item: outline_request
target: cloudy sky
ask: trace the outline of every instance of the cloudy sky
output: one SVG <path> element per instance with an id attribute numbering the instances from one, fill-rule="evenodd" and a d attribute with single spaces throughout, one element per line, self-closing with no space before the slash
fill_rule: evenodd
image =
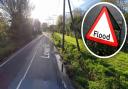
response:
<path id="1" fill-rule="evenodd" d="M 35 8 L 32 12 L 31 17 L 37 19 L 38 19 L 42 22 L 53 21 L 53 20 L 55 21 L 57 16 L 63 13 L 63 0 L 31 0 L 32 5 L 36 6 L 35 7 Z M 70 0 L 72 8 L 72 9 L 75 8 L 81 8 L 81 9 L 85 10 L 91 5 L 95 3 L 101 1 L 99 0 Z M 69 10 L 67 5 L 67 3 L 68 5 L 67 0 L 66 1 L 66 12 L 69 12 Z"/>

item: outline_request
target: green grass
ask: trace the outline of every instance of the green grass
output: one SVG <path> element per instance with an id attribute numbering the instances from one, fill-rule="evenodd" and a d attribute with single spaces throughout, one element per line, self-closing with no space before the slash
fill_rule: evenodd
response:
<path id="1" fill-rule="evenodd" d="M 76 41 L 76 39 L 70 36 L 65 36 L 65 41 L 70 44 L 77 46 Z M 79 43 L 81 50 L 85 50 L 83 42 L 80 38 L 79 40 Z M 58 33 L 54 33 L 54 37 L 57 37 L 54 39 L 58 38 L 59 40 L 62 36 L 62 35 Z M 55 43 L 57 40 L 54 40 Z M 57 44 L 56 42 L 55 44 Z M 61 40 L 60 39 L 60 41 L 61 41 Z"/>
<path id="2" fill-rule="evenodd" d="M 80 49 L 81 47 L 81 52 L 78 52 L 77 49 L 76 42 L 75 38 L 69 36 L 65 36 L 65 50 L 66 51 L 62 52 L 60 46 L 61 48 L 61 34 L 57 33 L 54 33 L 53 38 L 54 42 L 58 48 L 59 50 L 59 51 L 63 57 L 63 59 L 65 62 L 67 66 L 67 73 L 71 79 L 76 89 L 128 89 L 128 53 L 122 52 L 122 51 L 120 52 L 115 56 L 111 58 L 105 59 L 100 59 L 93 56 L 88 52 L 84 45 L 82 40 L 80 39 L 79 38 Z"/>
<path id="3" fill-rule="evenodd" d="M 111 58 L 105 60 L 105 62 L 110 64 L 111 65 L 117 70 L 122 73 L 127 74 L 128 74 L 128 53 L 121 52 L 120 51 L 117 55 Z"/>

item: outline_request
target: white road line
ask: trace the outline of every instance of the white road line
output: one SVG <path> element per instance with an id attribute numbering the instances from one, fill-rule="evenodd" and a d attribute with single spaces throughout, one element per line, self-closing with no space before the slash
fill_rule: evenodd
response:
<path id="1" fill-rule="evenodd" d="M 29 44 L 31 44 L 36 40 L 38 39 L 36 39 L 32 41 L 28 44 L 15 53 L 13 54 L 11 54 L 13 55 L 6 60 L 8 61 L 3 62 L 0 66 L 1 68 L 3 66 L 13 58 L 21 52 L 26 48 L 29 46 L 31 45 Z M 40 37 L 39 36 L 39 38 L 40 38 Z"/>
<path id="2" fill-rule="evenodd" d="M 37 47 L 35 52 L 32 58 L 26 71 L 24 75 L 21 79 L 19 83 L 16 88 L 17 89 L 19 89 L 21 85 L 27 74 L 29 70 L 34 59 L 37 53 L 37 51 L 38 47 Z"/>
<path id="3" fill-rule="evenodd" d="M 49 59 L 50 57 L 50 52 L 49 54 L 50 50 L 50 45 L 45 43 L 44 45 L 43 43 L 44 52 L 42 56 L 39 57 Z M 43 39 L 43 41 L 44 41 L 44 40 Z"/>
<path id="4" fill-rule="evenodd" d="M 65 89 L 68 89 L 67 86 L 63 80 L 62 81 L 63 86 L 64 84 Z"/>
<path id="5" fill-rule="evenodd" d="M 47 54 L 44 55 L 46 56 L 40 56 L 41 58 L 45 58 L 49 59 L 50 57 L 48 52 Z"/>

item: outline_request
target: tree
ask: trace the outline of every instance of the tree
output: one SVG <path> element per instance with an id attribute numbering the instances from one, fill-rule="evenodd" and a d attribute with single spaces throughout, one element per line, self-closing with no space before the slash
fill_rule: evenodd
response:
<path id="1" fill-rule="evenodd" d="M 30 28 L 32 28 L 29 26 L 31 26 L 29 21 L 30 21 L 28 17 L 29 17 L 31 9 L 30 5 L 29 4 L 29 0 L 0 0 L 1 6 L 2 4 L 2 9 L 8 13 L 8 16 L 9 14 L 11 24 L 9 32 L 10 39 L 15 42 L 19 41 L 32 39 L 31 38 L 31 36 L 32 32 Z"/>
<path id="2" fill-rule="evenodd" d="M 50 24 L 49 29 L 51 32 L 55 32 L 56 30 L 56 25 L 51 25 Z"/>
<path id="3" fill-rule="evenodd" d="M 77 34 L 80 39 L 81 35 L 81 26 L 83 15 L 83 11 L 81 9 L 77 8 L 72 11 L 73 12 L 74 24 L 76 25 L 74 25 L 77 32 Z M 73 31 L 74 33 L 72 26 L 72 20 L 70 16 L 68 15 L 67 14 L 66 18 L 65 22 L 66 20 L 65 25 L 65 29 L 66 27 L 65 31 L 66 35 L 74 36 L 74 35 Z M 62 33 L 62 29 L 61 31 L 63 22 L 63 17 L 61 14 L 60 17 L 59 15 L 56 23 L 57 25 L 57 32 Z"/>
<path id="4" fill-rule="evenodd" d="M 81 37 L 81 27 L 83 16 L 83 11 L 81 9 L 77 8 L 73 10 L 74 19 L 74 23 L 76 27 L 78 34 L 79 37 Z"/>
<path id="5" fill-rule="evenodd" d="M 42 31 L 47 31 L 48 27 L 48 24 L 47 23 L 43 23 L 42 26 Z"/>
<path id="6" fill-rule="evenodd" d="M 113 3 L 118 6 L 123 13 L 125 12 L 125 8 L 127 8 L 126 0 L 101 0 L 103 1 Z"/>
<path id="7" fill-rule="evenodd" d="M 35 19 L 34 22 L 34 32 L 37 32 L 35 33 L 40 34 L 41 32 L 41 24 L 39 20 L 37 19 Z"/>
<path id="8" fill-rule="evenodd" d="M 61 31 L 63 22 L 63 16 L 61 15 L 59 16 L 58 16 L 56 24 L 57 24 L 57 27 L 58 31 L 56 32 L 62 33 L 62 29 Z"/>
<path id="9" fill-rule="evenodd" d="M 2 42 L 7 40 L 7 34 L 6 35 L 7 27 L 8 27 L 7 24 L 5 22 L 2 17 L 0 17 L 0 42 L 2 43 Z M 0 15 L 1 16 L 1 15 Z"/>
<path id="10" fill-rule="evenodd" d="M 77 8 L 73 10 L 73 11 L 74 25 L 77 32 L 78 37 L 81 37 L 81 26 L 83 15 L 83 11 L 81 9 Z M 71 17 L 67 17 L 66 24 L 66 30 L 67 36 L 69 33 L 72 37 L 74 33 L 73 34 L 72 23 Z"/>

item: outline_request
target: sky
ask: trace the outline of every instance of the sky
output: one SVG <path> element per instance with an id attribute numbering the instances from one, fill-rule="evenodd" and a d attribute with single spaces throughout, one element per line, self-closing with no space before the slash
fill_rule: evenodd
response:
<path id="1" fill-rule="evenodd" d="M 30 0 L 30 2 L 34 7 L 34 8 L 31 14 L 31 17 L 35 19 L 39 19 L 42 23 L 45 22 L 47 22 L 51 24 L 53 23 L 54 24 L 56 22 L 57 16 L 63 14 L 63 0 Z M 70 0 L 72 8 L 72 9 L 77 8 L 82 8 L 80 9 L 85 10 L 90 6 L 96 3 L 97 2 L 101 1 L 99 0 Z M 67 0 L 66 1 L 66 12 L 70 12 L 69 11 Z"/>

